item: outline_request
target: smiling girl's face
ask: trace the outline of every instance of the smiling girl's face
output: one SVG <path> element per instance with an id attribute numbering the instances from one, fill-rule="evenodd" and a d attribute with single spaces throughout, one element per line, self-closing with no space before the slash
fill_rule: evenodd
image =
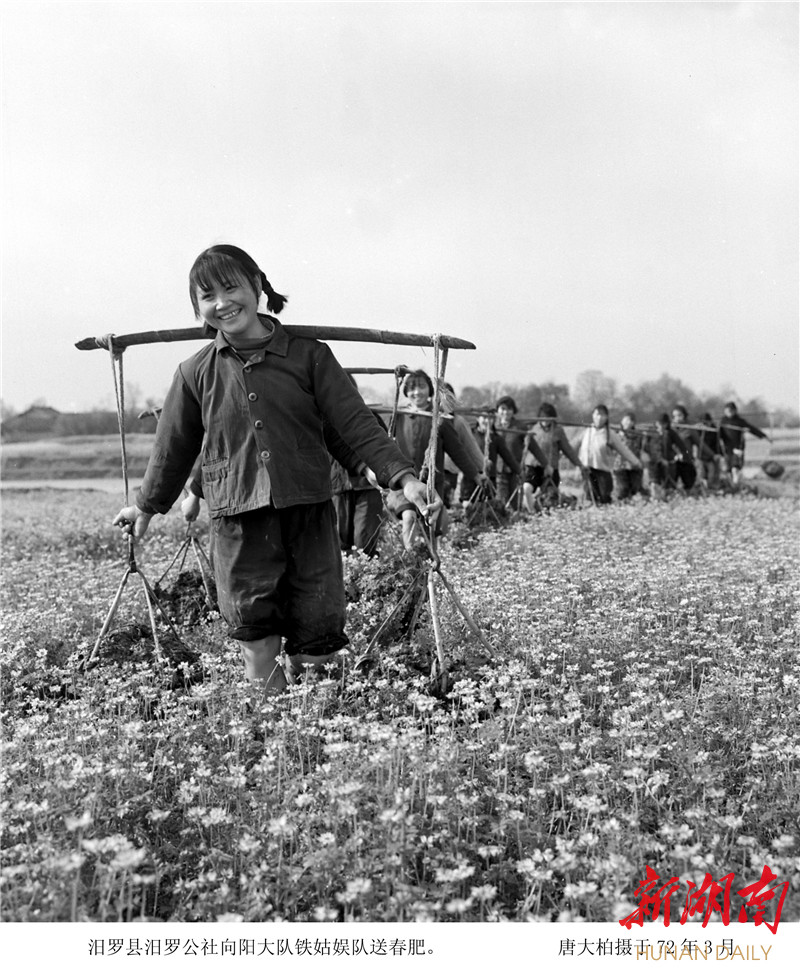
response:
<path id="1" fill-rule="evenodd" d="M 254 286 L 243 277 L 235 277 L 228 280 L 211 280 L 206 287 L 196 287 L 196 293 L 199 318 L 213 328 L 222 332 L 228 337 L 257 338 L 264 335 L 265 329 L 258 317 L 258 297 Z"/>
<path id="2" fill-rule="evenodd" d="M 595 428 L 600 429 L 604 427 L 608 422 L 608 418 L 602 411 L 595 409 L 592 414 L 592 421 Z"/>
<path id="3" fill-rule="evenodd" d="M 514 410 L 510 407 L 506 405 L 500 405 L 497 409 L 496 415 L 497 419 L 497 426 L 501 428 L 510 428 L 514 415 Z"/>
<path id="4" fill-rule="evenodd" d="M 427 384 L 421 380 L 410 380 L 406 386 L 405 393 L 413 408 L 419 411 L 426 409 L 430 401 L 430 393 Z"/>

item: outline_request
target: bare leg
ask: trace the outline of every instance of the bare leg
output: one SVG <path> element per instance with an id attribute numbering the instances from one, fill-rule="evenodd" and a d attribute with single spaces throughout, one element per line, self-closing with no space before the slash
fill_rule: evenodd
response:
<path id="1" fill-rule="evenodd" d="M 274 635 L 260 639 L 248 641 L 240 641 L 240 648 L 244 664 L 245 676 L 248 681 L 262 687 L 264 695 L 273 695 L 285 691 L 287 683 L 284 672 L 278 660 L 281 649 L 281 635 Z"/>
<path id="2" fill-rule="evenodd" d="M 523 485 L 523 489 L 524 501 L 526 508 L 529 513 L 534 513 L 535 511 L 533 501 L 533 484 L 526 482 Z"/>
<path id="3" fill-rule="evenodd" d="M 320 671 L 326 666 L 340 658 L 340 652 L 336 651 L 322 655 L 313 655 L 300 653 L 292 655 L 288 657 L 290 681 L 294 682 L 298 677 L 302 675 L 307 666 L 313 667 L 313 671 Z"/>

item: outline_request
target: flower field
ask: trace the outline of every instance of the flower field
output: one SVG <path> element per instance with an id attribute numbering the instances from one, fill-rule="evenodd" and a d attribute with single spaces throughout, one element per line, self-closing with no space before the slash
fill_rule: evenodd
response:
<path id="1" fill-rule="evenodd" d="M 444 572 L 492 646 L 491 654 L 473 638 L 444 591 L 439 601 L 451 682 L 444 693 L 431 688 L 428 672 L 433 640 L 425 609 L 412 645 L 390 630 L 371 663 L 324 680 L 303 683 L 259 709 L 249 708 L 238 655 L 215 616 L 180 633 L 198 664 L 158 665 L 141 628 L 149 622 L 138 578 L 128 583 L 113 629 L 140 633 L 85 674 L 74 671 L 74 658 L 90 652 L 125 568 L 122 543 L 109 522 L 121 503 L 99 493 L 35 492 L 4 494 L 2 691 L 3 695 L 2 911 L 4 921 L 185 921 L 240 917 L 247 921 L 614 921 L 637 908 L 633 893 L 648 867 L 683 886 L 735 872 L 735 889 L 757 880 L 766 864 L 789 887 L 781 920 L 800 920 L 800 678 L 797 615 L 799 525 L 796 500 L 736 496 L 557 511 L 481 535 L 475 545 L 442 544 Z M 357 656 L 402 594 L 414 571 L 404 555 L 392 553 L 375 562 L 349 557 L 346 568 L 353 653 Z M 159 578 L 185 534 L 176 512 L 155 522 L 137 557 L 152 582 Z"/>

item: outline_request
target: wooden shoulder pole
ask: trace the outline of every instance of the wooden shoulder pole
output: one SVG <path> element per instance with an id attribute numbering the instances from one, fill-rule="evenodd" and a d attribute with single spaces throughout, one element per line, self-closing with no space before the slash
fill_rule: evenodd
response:
<path id="1" fill-rule="evenodd" d="M 325 341 L 357 341 L 397 345 L 420 346 L 434 346 L 435 339 L 433 335 L 396 332 L 353 327 L 281 325 L 289 335 Z M 192 327 L 135 333 L 124 335 L 113 335 L 114 349 L 124 349 L 131 346 L 153 343 L 209 339 L 201 327 Z M 440 347 L 474 351 L 476 346 L 471 342 L 455 337 L 440 335 Z M 93 350 L 100 347 L 107 348 L 107 337 L 88 337 L 76 342 L 75 347 L 79 350 Z"/>

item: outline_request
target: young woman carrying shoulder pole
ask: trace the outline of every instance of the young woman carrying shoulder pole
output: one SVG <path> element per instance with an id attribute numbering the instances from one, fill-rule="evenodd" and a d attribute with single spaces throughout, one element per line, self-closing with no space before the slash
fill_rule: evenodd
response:
<path id="1" fill-rule="evenodd" d="M 609 426 L 609 413 L 606 405 L 598 404 L 592 412 L 592 426 L 586 429 L 581 441 L 578 453 L 580 462 L 587 470 L 586 490 L 589 497 L 595 503 L 604 505 L 612 503 L 613 473 L 616 454 L 622 457 L 636 469 L 641 469 L 642 465 L 641 460 L 631 452 L 622 439 Z"/>
<path id="2" fill-rule="evenodd" d="M 437 495 L 429 506 L 426 489 L 409 462 L 374 417 L 325 343 L 287 334 L 276 317 L 287 303 L 248 254 L 232 245 L 217 245 L 199 254 L 189 276 L 191 305 L 212 341 L 179 366 L 166 399 L 145 477 L 134 504 L 120 510 L 113 522 L 142 538 L 154 513 L 167 513 L 178 498 L 198 455 L 202 455 L 202 485 L 212 523 L 215 574 L 221 611 L 231 637 L 240 644 L 246 677 L 266 692 L 283 691 L 287 681 L 278 660 L 283 639 L 291 673 L 300 673 L 304 665 L 323 666 L 347 644 L 342 566 L 331 494 L 329 453 L 349 469 L 371 469 L 382 486 L 399 489 L 424 517 L 434 517 L 442 505 Z M 258 310 L 264 294 L 268 313 Z"/>

